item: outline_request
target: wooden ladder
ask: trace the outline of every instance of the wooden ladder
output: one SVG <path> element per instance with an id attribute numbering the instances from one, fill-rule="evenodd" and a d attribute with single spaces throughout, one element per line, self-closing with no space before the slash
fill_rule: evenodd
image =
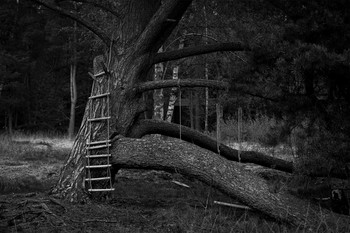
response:
<path id="1" fill-rule="evenodd" d="M 96 95 L 91 95 L 89 98 L 89 106 L 90 104 L 89 116 L 87 122 L 89 129 L 88 133 L 89 133 L 87 145 L 86 164 L 85 168 L 87 177 L 85 179 L 88 183 L 88 192 L 107 192 L 114 191 L 112 180 L 110 158 L 111 158 L 110 149 L 111 144 L 110 135 L 110 97 L 110 93 L 109 74 L 102 72 L 91 76 L 94 80 L 92 89 L 94 90 L 95 83 L 98 83 L 97 78 L 104 76 L 107 78 L 107 91 L 108 92 Z M 105 122 L 107 126 L 107 132 L 105 140 L 96 141 L 92 141 L 92 124 L 99 122 Z M 101 113 L 102 116 L 97 117 L 93 115 L 94 100 L 103 99 L 106 101 L 107 111 L 106 113 Z M 105 171 L 101 177 L 92 177 L 92 171 L 97 169 L 104 169 Z M 105 188 L 94 188 L 98 182 L 108 182 Z M 97 152 L 93 153 L 93 152 L 99 149 L 105 149 L 105 153 L 98 154 Z M 98 166 L 91 162 L 94 160 L 100 160 Z"/>

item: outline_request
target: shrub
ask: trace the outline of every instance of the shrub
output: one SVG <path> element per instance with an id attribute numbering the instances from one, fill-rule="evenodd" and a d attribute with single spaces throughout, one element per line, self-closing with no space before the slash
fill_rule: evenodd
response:
<path id="1" fill-rule="evenodd" d="M 249 119 L 243 120 L 241 128 L 242 128 L 241 141 L 257 142 L 266 145 L 271 146 L 275 146 L 280 143 L 285 142 L 286 136 L 284 132 L 284 122 L 280 121 L 273 117 L 269 117 L 265 115 L 258 115 L 253 119 Z M 231 118 L 222 124 L 222 140 L 231 141 L 238 141 L 238 123 L 236 119 Z"/>
<path id="2" fill-rule="evenodd" d="M 292 137 L 294 143 L 297 149 L 298 160 L 297 167 L 299 172 L 307 174 L 313 172 L 324 170 L 330 171 L 332 169 L 345 169 L 346 163 L 350 161 L 350 142 L 346 135 L 345 135 L 340 132 L 328 130 L 325 125 L 318 121 L 313 123 L 312 125 L 304 124 L 293 130 Z"/>

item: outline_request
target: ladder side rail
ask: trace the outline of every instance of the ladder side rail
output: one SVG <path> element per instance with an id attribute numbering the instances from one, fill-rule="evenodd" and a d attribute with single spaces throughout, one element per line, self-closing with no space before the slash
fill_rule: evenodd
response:
<path id="1" fill-rule="evenodd" d="M 87 166 L 88 172 L 87 170 L 89 181 L 89 189 L 92 189 L 91 175 L 91 171 L 89 167 L 91 166 L 90 162 L 91 150 L 87 150 L 87 156 L 88 154 L 87 161 Z M 88 128 L 88 141 L 89 145 L 91 143 L 92 131 L 92 123 L 88 121 L 86 122 L 89 124 Z M 89 118 L 92 118 L 93 110 L 93 99 L 90 99 L 89 102 L 90 107 L 89 112 Z M 91 96 L 94 94 L 95 84 L 96 81 L 94 79 L 92 87 Z"/>
<path id="2" fill-rule="evenodd" d="M 106 99 L 107 109 L 107 116 L 109 117 L 107 120 L 107 140 L 110 140 L 110 120 L 111 116 L 110 105 L 110 96 L 108 95 Z M 111 167 L 107 168 L 107 175 L 111 178 L 109 179 L 110 187 L 111 188 L 113 188 L 112 180 Z M 110 73 L 108 73 L 107 76 L 107 92 L 110 93 Z M 110 146 L 107 146 L 107 154 L 110 154 Z M 107 157 L 107 164 L 110 164 L 110 157 Z"/>

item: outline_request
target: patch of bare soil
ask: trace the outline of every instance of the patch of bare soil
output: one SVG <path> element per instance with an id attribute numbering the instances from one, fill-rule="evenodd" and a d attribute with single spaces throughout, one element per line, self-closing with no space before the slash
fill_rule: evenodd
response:
<path id="1" fill-rule="evenodd" d="M 117 179 L 116 190 L 108 200 L 103 202 L 92 201 L 88 204 L 73 204 L 55 199 L 44 193 L 9 194 L 0 196 L 0 232 L 187 232 L 192 229 L 192 232 L 206 232 L 212 229 L 216 232 L 225 232 L 235 224 L 237 220 L 246 214 L 246 210 L 233 209 L 214 205 L 212 200 L 231 202 L 235 201 L 221 193 L 197 181 L 188 180 L 180 175 L 154 171 L 122 170 Z"/>

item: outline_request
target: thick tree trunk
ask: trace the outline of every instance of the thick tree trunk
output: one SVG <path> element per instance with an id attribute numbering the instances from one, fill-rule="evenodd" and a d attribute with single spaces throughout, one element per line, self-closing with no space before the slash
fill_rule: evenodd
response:
<path id="1" fill-rule="evenodd" d="M 191 144 L 177 140 L 171 141 L 166 141 L 155 139 L 139 139 L 121 138 L 113 144 L 112 150 L 114 166 L 120 168 L 137 168 L 163 170 L 173 172 L 178 172 L 187 176 L 193 177 L 211 186 L 215 187 L 230 196 L 236 198 L 241 202 L 270 216 L 275 219 L 301 227 L 306 227 L 313 232 L 320 223 L 331 224 L 336 222 L 341 227 L 347 227 L 350 222 L 350 218 L 346 216 L 339 216 L 314 204 L 291 195 L 282 189 L 278 190 L 274 185 L 246 170 L 241 164 L 234 162 L 229 162 L 216 154 Z"/>
<path id="2" fill-rule="evenodd" d="M 88 103 L 86 107 L 84 117 L 74 143 L 72 151 L 70 153 L 65 165 L 62 169 L 59 180 L 51 192 L 61 198 L 76 202 L 87 201 L 87 194 L 85 188 L 85 165 L 86 145 L 89 137 L 94 141 L 106 140 L 107 126 L 106 122 L 95 123 L 88 127 L 87 118 L 101 117 L 110 107 L 111 118 L 109 126 L 109 131 L 114 134 L 125 135 L 139 116 L 145 110 L 145 106 L 143 102 L 142 95 L 133 91 L 132 88 L 139 79 L 146 81 L 148 71 L 152 65 L 150 62 L 150 53 L 157 52 L 150 49 L 147 53 L 142 51 L 143 47 L 138 47 L 131 43 L 135 42 L 159 6 L 160 1 L 156 0 L 151 1 L 147 0 L 125 0 L 123 3 L 126 9 L 129 13 L 122 24 L 116 30 L 120 36 L 118 44 L 111 48 L 108 55 L 96 57 L 94 61 L 94 75 L 103 71 L 107 73 L 99 77 L 95 78 L 92 90 L 90 95 L 96 95 L 110 92 L 110 106 L 106 106 L 106 101 L 102 99 L 98 99 Z M 109 79 L 110 90 L 107 89 Z"/>
<path id="3" fill-rule="evenodd" d="M 100 57 L 95 60 L 94 70 L 95 74 L 103 70 L 106 74 L 95 79 L 91 93 L 95 95 L 110 92 L 110 106 L 103 100 L 90 101 L 86 108 L 83 120 L 72 149 L 63 168 L 58 182 L 51 192 L 56 196 L 77 202 L 82 202 L 88 199 L 85 189 L 85 164 L 86 144 L 89 137 L 94 141 L 106 140 L 107 129 L 114 135 L 112 146 L 114 168 L 144 168 L 177 171 L 186 175 L 192 176 L 216 187 L 231 196 L 235 197 L 242 202 L 277 219 L 297 225 L 301 224 L 313 226 L 319 222 L 318 208 L 306 202 L 289 195 L 283 191 L 272 193 L 271 188 L 264 180 L 246 171 L 239 165 L 229 161 L 216 154 L 187 143 L 179 142 L 149 141 L 141 139 L 129 139 L 121 137 L 127 135 L 138 137 L 151 133 L 159 133 L 171 136 L 179 135 L 179 126 L 168 126 L 164 129 L 159 122 L 147 121 L 139 121 L 139 117 L 146 109 L 142 97 L 143 92 L 164 87 L 174 87 L 174 80 L 167 80 L 160 82 L 147 82 L 148 73 L 154 63 L 199 54 L 230 49 L 242 50 L 245 46 L 229 43 L 218 45 L 210 45 L 157 54 L 158 50 L 179 22 L 186 9 L 190 4 L 192 0 L 165 0 L 159 9 L 160 0 L 123 0 L 119 2 L 127 14 L 115 31 L 118 38 L 116 44 L 110 44 L 109 56 Z M 232 160 L 238 160 L 237 151 L 222 145 L 218 146 L 216 142 L 208 137 L 189 131 L 182 126 L 182 138 L 218 153 Z M 291 171 L 293 167 L 289 162 L 273 160 L 267 157 L 260 158 L 260 153 L 247 152 L 242 154 L 242 162 L 255 162 L 264 166 L 272 166 L 280 170 Z M 110 108 L 111 117 L 110 124 L 102 123 L 95 123 L 88 128 L 87 119 L 100 116 L 104 113 Z M 211 86 L 222 88 L 224 84 L 209 82 L 205 79 L 194 82 L 177 82 L 183 85 L 191 87 L 202 86 L 206 87 Z M 102 30 L 94 30 L 95 34 L 99 36 L 106 43 L 112 41 L 104 36 Z M 325 210 L 322 214 L 328 221 L 334 216 Z M 65 11 L 67 15 L 86 25 L 86 22 Z M 107 91 L 107 85 L 112 88 Z M 49 9 L 58 9 L 54 6 Z"/>

